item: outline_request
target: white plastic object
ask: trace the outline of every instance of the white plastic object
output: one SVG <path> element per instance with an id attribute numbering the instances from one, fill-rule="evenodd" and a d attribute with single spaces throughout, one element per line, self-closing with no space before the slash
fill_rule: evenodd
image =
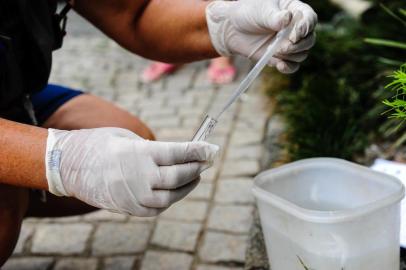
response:
<path id="1" fill-rule="evenodd" d="M 382 172 L 396 177 L 405 185 L 406 183 L 406 164 L 398 162 L 382 159 L 376 159 L 373 164 L 370 168 L 374 170 Z M 400 246 L 406 249 L 406 199 L 403 199 L 401 203 L 401 219 L 400 240 Z"/>
<path id="2" fill-rule="evenodd" d="M 399 260 L 400 201 L 405 195 L 404 185 L 396 178 L 347 161 L 331 158 L 314 158 L 291 163 L 262 173 L 256 177 L 253 189 L 257 202 L 268 254 L 272 270 L 399 270 Z"/>
<path id="3" fill-rule="evenodd" d="M 269 62 L 275 53 L 276 54 L 283 40 L 288 39 L 289 36 L 294 27 L 295 22 L 301 18 L 302 14 L 298 13 L 292 20 L 290 24 L 285 28 L 280 31 L 276 34 L 275 39 L 269 46 L 263 56 L 261 57 L 253 68 L 241 82 L 237 88 L 227 102 L 218 113 L 213 116 L 207 115 L 206 116 L 199 128 L 191 140 L 194 141 L 205 140 L 210 134 L 214 128 L 218 121 L 220 117 L 241 95 L 247 91 L 250 86 Z"/>

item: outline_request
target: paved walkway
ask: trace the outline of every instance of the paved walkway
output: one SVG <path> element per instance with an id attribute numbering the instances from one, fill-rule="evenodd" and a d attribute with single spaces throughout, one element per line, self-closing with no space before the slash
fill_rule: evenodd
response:
<path id="1" fill-rule="evenodd" d="M 222 146 L 222 151 L 213 168 L 204 173 L 201 184 L 184 200 L 176 204 L 157 218 L 139 218 L 99 211 L 88 215 L 56 219 L 29 219 L 24 222 L 19 241 L 12 257 L 3 269 L 83 269 L 87 270 L 100 269 L 184 270 L 188 269 L 209 270 L 243 269 L 247 236 L 252 221 L 253 199 L 251 189 L 253 176 L 261 169 L 259 163 L 263 148 L 262 141 L 267 118 L 266 99 L 257 87 L 253 89 L 225 114 L 210 141 Z M 141 117 L 153 129 L 159 140 L 183 141 L 190 139 L 207 111 L 223 103 L 234 89 L 235 84 L 217 89 L 206 82 L 205 61 L 187 65 L 172 76 L 151 85 L 143 85 L 139 80 L 139 74 L 148 61 L 130 54 L 74 19 L 73 34 L 66 39 L 65 48 L 56 54 L 51 81 L 88 91 L 115 102 L 120 106 Z M 238 60 L 240 75 L 246 73 L 250 63 Z"/>

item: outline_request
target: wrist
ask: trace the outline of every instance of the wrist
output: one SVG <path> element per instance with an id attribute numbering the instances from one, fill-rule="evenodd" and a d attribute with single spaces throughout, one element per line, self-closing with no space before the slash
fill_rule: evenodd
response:
<path id="1" fill-rule="evenodd" d="M 45 157 L 46 177 L 48 185 L 49 192 L 57 196 L 68 196 L 63 184 L 61 176 L 61 165 L 62 149 L 61 144 L 58 142 L 66 131 L 61 131 L 53 129 L 49 129 L 48 133 Z"/>
<path id="2" fill-rule="evenodd" d="M 206 20 L 210 38 L 213 46 L 219 55 L 224 56 L 229 56 L 233 53 L 228 49 L 226 42 L 226 33 L 229 23 L 228 16 L 229 6 L 234 3 L 229 2 L 217 1 L 213 1 L 207 5 L 205 10 L 206 14 Z"/>

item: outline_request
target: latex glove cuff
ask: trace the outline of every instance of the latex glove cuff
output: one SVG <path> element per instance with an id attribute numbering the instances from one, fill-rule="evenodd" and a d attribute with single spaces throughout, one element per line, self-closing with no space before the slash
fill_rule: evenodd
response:
<path id="1" fill-rule="evenodd" d="M 60 166 L 62 153 L 62 149 L 58 149 L 57 145 L 58 137 L 62 136 L 63 131 L 52 129 L 48 129 L 48 134 L 46 150 L 45 158 L 46 172 L 46 177 L 47 179 L 49 192 L 57 196 L 68 196 L 68 195 L 62 183 L 60 172 Z"/>

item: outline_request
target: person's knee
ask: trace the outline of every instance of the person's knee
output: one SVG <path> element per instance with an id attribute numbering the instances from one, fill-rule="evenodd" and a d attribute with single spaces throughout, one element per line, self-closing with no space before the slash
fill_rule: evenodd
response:
<path id="1" fill-rule="evenodd" d="M 28 190 L 16 187 L 8 186 L 4 185 L 0 185 L 0 244 L 0 268 L 11 255 L 17 242 L 22 222 L 24 218 L 25 213 L 28 206 Z"/>
<path id="2" fill-rule="evenodd" d="M 135 118 L 129 120 L 129 124 L 128 126 L 131 131 L 144 138 L 144 139 L 151 140 L 156 140 L 156 138 L 154 134 L 151 129 L 137 118 L 133 117 Z"/>
<path id="3" fill-rule="evenodd" d="M 110 127 L 118 127 L 127 129 L 148 140 L 155 140 L 155 137 L 153 133 L 146 124 L 137 117 L 109 102 L 95 96 L 86 94 L 75 97 L 64 104 L 53 114 L 44 123 L 43 127 L 48 128 L 53 128 L 65 130 L 85 129 L 89 128 Z"/>

